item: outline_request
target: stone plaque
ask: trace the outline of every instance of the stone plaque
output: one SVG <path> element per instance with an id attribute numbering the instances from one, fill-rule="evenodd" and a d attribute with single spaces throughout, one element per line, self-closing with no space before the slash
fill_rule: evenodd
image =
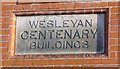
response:
<path id="1" fill-rule="evenodd" d="M 103 53 L 104 51 L 104 34 L 105 14 L 103 13 L 99 13 L 97 14 L 67 14 L 61 15 L 63 14 L 57 15 L 44 15 L 26 16 L 16 16 L 16 41 L 15 54 L 17 55 L 34 54 L 76 54 L 93 53 Z"/>

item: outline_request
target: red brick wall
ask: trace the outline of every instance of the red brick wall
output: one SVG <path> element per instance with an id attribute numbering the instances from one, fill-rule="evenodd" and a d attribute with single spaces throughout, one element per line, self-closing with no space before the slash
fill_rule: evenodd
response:
<path id="1" fill-rule="evenodd" d="M 2 4 L 1 14 L 0 19 L 0 50 L 1 50 L 0 54 L 2 58 L 0 64 L 1 64 L 3 69 L 9 69 L 5 67 L 22 67 L 24 68 L 22 69 L 27 69 L 27 67 L 41 67 L 58 68 L 64 68 L 64 69 L 73 67 L 74 68 L 84 68 L 88 67 L 99 68 L 104 67 L 104 69 L 110 67 L 108 68 L 114 69 L 118 69 L 119 66 L 118 66 L 120 58 L 120 33 L 119 35 L 120 31 L 120 2 L 118 1 L 113 2 L 109 1 L 107 2 L 99 1 L 87 2 L 83 2 L 71 0 L 72 1 L 64 0 L 48 0 L 44 2 L 43 1 L 45 0 L 39 0 L 39 3 L 38 0 L 34 0 L 34 2 L 27 0 L 20 0 L 17 2 L 13 0 L 13 2 L 4 2 L 6 1 L 1 2 Z M 107 18 L 106 25 L 108 28 L 106 29 L 106 33 L 108 32 L 107 36 L 109 37 L 106 40 L 107 50 L 106 54 L 102 54 L 88 55 L 90 54 L 77 55 L 73 54 L 73 55 L 50 55 L 24 55 L 20 56 L 18 55 L 14 55 L 15 39 L 16 36 L 15 35 L 16 25 L 15 27 L 16 21 L 16 15 L 20 15 L 25 14 L 23 15 L 38 14 L 43 14 L 52 13 L 50 14 L 59 13 L 71 13 L 71 11 L 78 13 L 87 13 L 102 12 L 106 12 L 107 15 L 106 20 Z M 15 68 L 11 68 L 13 69 Z M 51 12 L 52 11 L 54 12 Z"/>

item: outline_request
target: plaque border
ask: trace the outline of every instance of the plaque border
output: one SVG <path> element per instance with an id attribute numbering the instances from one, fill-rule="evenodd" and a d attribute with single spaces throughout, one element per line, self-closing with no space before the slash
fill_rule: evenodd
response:
<path id="1" fill-rule="evenodd" d="M 39 58 L 37 59 L 42 58 L 42 59 L 46 58 L 44 59 L 48 58 L 52 58 L 56 59 L 56 58 L 58 59 L 59 58 L 63 59 L 61 58 L 67 58 L 69 59 L 74 58 L 78 59 L 76 58 L 86 58 L 84 57 L 88 58 L 97 57 L 95 58 L 99 57 L 102 58 L 100 57 L 104 58 L 102 57 L 108 57 L 108 33 L 109 27 L 108 29 L 109 21 L 109 8 L 96 8 L 92 9 L 78 9 L 72 10 L 74 9 L 67 10 L 69 9 L 65 10 L 41 10 L 25 11 L 16 10 L 10 13 L 12 14 L 10 15 L 14 16 L 15 19 L 13 21 L 12 19 L 12 24 L 10 30 L 14 32 L 14 35 L 11 36 L 10 41 L 11 41 L 9 45 L 10 49 L 9 56 L 9 58 L 17 58 L 15 57 L 20 58 L 26 58 L 24 57 L 28 58 L 32 58 L 35 57 L 36 59 Z M 21 55 L 15 55 L 15 49 L 16 45 L 15 47 L 16 43 L 15 45 L 16 42 L 16 16 L 24 16 L 39 15 L 48 15 L 51 14 L 49 15 L 63 14 L 61 15 L 68 14 L 89 14 L 93 13 L 91 14 L 96 13 L 105 13 L 105 21 L 104 25 L 105 23 L 104 38 L 104 53 L 95 53 L 83 54 L 85 53 L 81 54 L 82 53 L 78 54 L 33 54 L 23 55 L 25 54 Z"/>

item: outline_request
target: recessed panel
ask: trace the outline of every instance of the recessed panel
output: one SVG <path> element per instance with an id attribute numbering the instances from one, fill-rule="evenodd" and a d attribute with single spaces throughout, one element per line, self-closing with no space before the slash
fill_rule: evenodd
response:
<path id="1" fill-rule="evenodd" d="M 16 19 L 16 42 L 15 53 L 16 55 L 33 54 L 74 54 L 91 53 L 103 53 L 104 51 L 104 31 L 105 15 L 104 13 L 101 13 L 97 14 L 73 14 L 67 15 L 69 14 L 59 15 L 48 15 L 22 16 L 17 16 Z"/>

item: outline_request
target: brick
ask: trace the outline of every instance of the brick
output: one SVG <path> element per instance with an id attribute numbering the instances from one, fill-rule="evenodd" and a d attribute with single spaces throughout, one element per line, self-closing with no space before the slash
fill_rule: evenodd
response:
<path id="1" fill-rule="evenodd" d="M 10 32 L 9 30 L 10 34 L 12 34 L 12 35 L 16 33 L 16 27 L 14 27 L 10 28 Z"/>
<path id="2" fill-rule="evenodd" d="M 32 61 L 33 65 L 48 65 L 49 64 L 49 60 L 34 60 Z"/>
<path id="3" fill-rule="evenodd" d="M 8 59 L 9 55 L 8 57 L 8 54 L 2 54 L 2 59 L 5 59 L 3 60 Z"/>
<path id="4" fill-rule="evenodd" d="M 61 10 L 65 10 L 66 8 L 64 3 L 58 3 L 57 6 L 57 8 Z"/>
<path id="5" fill-rule="evenodd" d="M 32 64 L 32 60 L 26 60 L 22 59 L 24 60 L 16 60 L 15 65 L 18 66 L 31 66 Z"/>
<path id="6" fill-rule="evenodd" d="M 11 66 L 9 67 L 7 66 L 5 67 L 5 66 L 1 68 L 3 69 L 28 69 L 28 67 L 20 67 L 18 66 L 19 67 L 14 66 L 16 67 Z M 32 68 L 32 67 L 31 66 L 31 68 Z M 33 68 L 34 68 L 34 67 L 33 66 Z M 38 68 L 39 68 L 39 67 L 38 66 Z"/>
<path id="7" fill-rule="evenodd" d="M 116 59 L 104 59 L 102 60 L 103 64 L 118 64 L 118 60 Z"/>
<path id="8" fill-rule="evenodd" d="M 102 64 L 102 60 L 100 59 L 95 59 L 97 60 L 91 59 L 85 59 L 84 62 L 84 64 Z"/>
<path id="9" fill-rule="evenodd" d="M 2 14 L 1 11 L 2 13 L 2 7 L 0 2 L 0 18 Z"/>
<path id="10" fill-rule="evenodd" d="M 15 55 L 14 51 L 15 53 L 15 51 L 10 49 L 8 53 L 10 58 L 12 59 L 16 59 L 16 57 L 14 57 Z M 14 47 L 15 47 L 15 46 L 14 45 Z"/>
<path id="11" fill-rule="evenodd" d="M 110 45 L 114 45 L 119 43 L 120 41 L 117 40 L 119 39 L 110 39 Z"/>
<path id="12" fill-rule="evenodd" d="M 120 57 L 117 50 L 115 53 L 116 58 L 120 59 L 118 58 Z M 120 49 L 120 47 L 118 45 L 119 49 Z"/>
<path id="13" fill-rule="evenodd" d="M 118 2 L 108 2 L 108 6 L 117 6 L 118 4 Z"/>
<path id="14" fill-rule="evenodd" d="M 113 25 L 111 26 L 110 27 L 110 31 L 116 31 L 120 30 L 120 26 L 118 25 Z"/>
<path id="15" fill-rule="evenodd" d="M 4 60 L 6 61 L 2 61 L 2 65 L 5 66 L 12 66 L 16 63 L 15 62 L 14 60 Z"/>
<path id="16" fill-rule="evenodd" d="M 119 17 L 120 15 L 120 14 L 111 14 L 111 19 L 119 19 L 118 15 Z"/>
<path id="17" fill-rule="evenodd" d="M 0 59 L 0 66 L 2 66 L 2 61 Z M 0 67 L 1 69 L 3 68 L 1 67 Z"/>
<path id="18" fill-rule="evenodd" d="M 49 5 L 49 9 L 57 9 L 57 4 L 53 3 L 50 3 Z"/>
<path id="19" fill-rule="evenodd" d="M 2 16 L 9 16 L 9 13 L 11 12 L 7 11 L 2 11 Z"/>
<path id="20" fill-rule="evenodd" d="M 0 34 L 2 34 L 2 31 L 4 30 L 0 30 Z"/>
<path id="21" fill-rule="evenodd" d="M 68 3 L 66 4 L 65 5 L 66 9 L 74 9 L 74 3 Z"/>
<path id="22" fill-rule="evenodd" d="M 8 39 L 8 36 L 0 36 L 0 40 L 4 41 L 8 41 L 9 37 Z"/>
<path id="23" fill-rule="evenodd" d="M 50 60 L 50 64 L 55 65 L 65 65 L 67 60 Z"/>
<path id="24" fill-rule="evenodd" d="M 10 4 L 16 4 L 16 0 L 11 2 L 7 2 L 5 1 L 1 3 L 7 5 Z"/>
<path id="25" fill-rule="evenodd" d="M 15 42 L 16 38 L 15 35 L 10 35 L 9 38 L 8 42 L 9 40 L 9 47 L 7 47 L 11 50 L 15 50 L 14 49 L 16 45 Z"/>
<path id="26" fill-rule="evenodd" d="M 82 3 L 82 8 L 91 8 L 91 3 Z"/>
<path id="27" fill-rule="evenodd" d="M 14 5 L 2 5 L 2 9 L 3 11 L 8 10 L 14 10 Z"/>
<path id="28" fill-rule="evenodd" d="M 0 48 L 0 59 L 2 55 L 2 53 L 1 55 L 2 51 L 2 48 Z"/>
<path id="29" fill-rule="evenodd" d="M 2 53 L 7 53 L 8 52 L 8 48 L 2 48 Z"/>
<path id="30" fill-rule="evenodd" d="M 119 25 L 120 24 L 120 20 L 111 20 L 110 23 L 112 25 Z"/>
<path id="31" fill-rule="evenodd" d="M 16 20 L 12 19 L 10 19 L 10 28 L 13 27 L 17 26 L 16 25 Z"/>
<path id="32" fill-rule="evenodd" d="M 10 46 L 9 46 L 11 50 L 14 50 L 14 47 L 12 46 L 15 46 L 14 42 L 16 39 L 15 40 L 15 35 L 10 35 L 9 42 L 10 42 Z"/>
<path id="33" fill-rule="evenodd" d="M 9 30 L 0 30 L 0 34 L 9 34 Z"/>
<path id="34" fill-rule="evenodd" d="M 110 46 L 110 51 L 118 51 L 119 49 L 119 47 L 117 46 Z"/>
<path id="35" fill-rule="evenodd" d="M 120 8 L 111 8 L 111 13 L 118 13 L 118 10 L 120 10 Z"/>
<path id="36" fill-rule="evenodd" d="M 119 32 L 110 32 L 110 38 L 120 38 Z"/>
<path id="37" fill-rule="evenodd" d="M 0 18 L 0 23 L 2 23 L 2 18 Z"/>
<path id="38" fill-rule="evenodd" d="M 49 4 L 33 4 L 32 7 L 32 9 L 36 10 L 45 9 L 49 9 Z"/>
<path id="39" fill-rule="evenodd" d="M 10 12 L 9 15 L 11 19 L 15 19 L 16 17 L 16 15 L 12 12 Z"/>
<path id="40" fill-rule="evenodd" d="M 9 43 L 7 42 L 0 42 L 0 46 L 7 47 Z"/>
<path id="41" fill-rule="evenodd" d="M 49 4 L 40 4 L 39 8 L 40 7 L 42 9 L 49 9 Z"/>
<path id="42" fill-rule="evenodd" d="M 0 48 L 0 61 L 2 58 L 2 48 Z"/>
<path id="43" fill-rule="evenodd" d="M 97 2 L 93 2 L 92 4 L 91 2 L 91 7 L 99 7 L 99 4 L 101 4 Z"/>
<path id="44" fill-rule="evenodd" d="M 26 66 L 31 66 L 32 64 L 32 60 L 31 59 L 27 60 L 29 59 L 25 60 L 26 64 Z"/>
<path id="45" fill-rule="evenodd" d="M 120 52 L 118 50 L 117 54 L 119 58 L 120 56 Z M 120 58 L 119 59 L 120 61 Z M 119 61 L 119 63 L 120 63 L 120 62 Z"/>
<path id="46" fill-rule="evenodd" d="M 36 9 L 34 10 L 38 9 L 36 10 L 40 9 L 40 6 L 39 8 L 40 4 L 33 4 L 32 7 L 33 10 Z"/>
<path id="47" fill-rule="evenodd" d="M 9 26 L 9 24 L 7 23 L 2 23 L 4 24 L 0 24 L 0 27 L 3 28 L 8 28 Z"/>
<path id="48" fill-rule="evenodd" d="M 16 5 L 15 8 L 15 10 L 23 10 L 22 5 Z"/>
<path id="49" fill-rule="evenodd" d="M 116 56 L 115 57 L 115 52 L 110 52 L 110 58 L 115 58 Z"/>
<path id="50" fill-rule="evenodd" d="M 16 60 L 15 65 L 18 66 L 25 66 L 25 64 L 24 60 Z"/>
<path id="51" fill-rule="evenodd" d="M 31 4 L 23 4 L 22 7 L 23 10 L 31 10 L 32 8 Z"/>
<path id="52" fill-rule="evenodd" d="M 75 3 L 74 6 L 75 9 L 81 9 L 82 8 L 82 4 L 80 3 Z"/>
<path id="53" fill-rule="evenodd" d="M 100 7 L 107 7 L 108 5 L 108 3 L 106 2 L 100 2 L 99 8 Z"/>
<path id="54" fill-rule="evenodd" d="M 10 21 L 9 18 L 2 18 L 2 22 L 4 23 L 5 22 L 9 22 Z"/>
<path id="55" fill-rule="evenodd" d="M 80 59 L 72 59 L 74 60 L 70 59 L 72 60 L 67 60 L 67 64 L 75 65 L 76 64 L 83 64 L 84 62 L 84 60 Z"/>
<path id="56" fill-rule="evenodd" d="M 36 2 L 42 2 L 40 3 L 45 2 L 74 2 L 74 0 L 33 0 Z"/>

